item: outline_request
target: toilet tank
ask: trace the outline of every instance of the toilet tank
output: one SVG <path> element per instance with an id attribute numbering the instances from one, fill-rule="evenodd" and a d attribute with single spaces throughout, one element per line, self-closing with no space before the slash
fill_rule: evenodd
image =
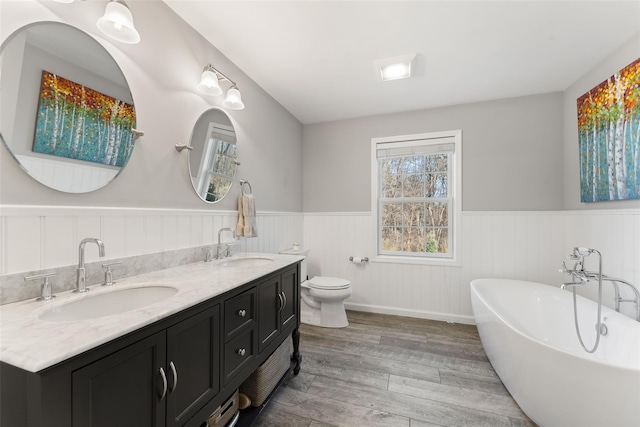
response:
<path id="1" fill-rule="evenodd" d="M 304 256 L 305 258 L 301 261 L 300 266 L 300 283 L 304 282 L 307 278 L 307 257 L 311 249 L 300 248 L 298 249 L 290 248 L 279 252 L 282 254 L 295 255 Z"/>

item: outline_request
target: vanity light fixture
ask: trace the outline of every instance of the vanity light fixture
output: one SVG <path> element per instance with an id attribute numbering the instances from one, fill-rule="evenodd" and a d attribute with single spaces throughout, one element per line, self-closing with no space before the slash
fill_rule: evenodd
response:
<path id="1" fill-rule="evenodd" d="M 203 70 L 200 82 L 197 87 L 198 91 L 205 94 L 215 96 L 222 94 L 222 90 L 219 85 L 220 80 L 226 80 L 230 82 L 231 86 L 227 92 L 223 105 L 230 109 L 237 110 L 241 110 L 245 108 L 241 98 L 241 94 L 237 86 L 237 84 L 210 64 L 207 64 Z"/>
<path id="2" fill-rule="evenodd" d="M 121 0 L 111 0 L 107 5 L 103 16 L 97 20 L 97 27 L 106 35 L 119 42 L 130 44 L 137 44 L 140 40 L 140 36 L 134 25 L 132 13 L 126 5 Z"/>
<path id="3" fill-rule="evenodd" d="M 244 105 L 241 98 L 241 94 L 237 87 L 235 82 L 228 91 L 225 99 L 223 102 L 224 106 L 230 109 L 236 110 L 240 110 L 244 109 Z"/>
<path id="4" fill-rule="evenodd" d="M 412 71 L 412 64 L 417 55 L 418 54 L 411 54 L 383 59 L 374 61 L 374 64 L 379 74 L 382 81 L 397 80 L 397 79 L 410 78 Z"/>
<path id="5" fill-rule="evenodd" d="M 208 95 L 217 96 L 222 94 L 222 90 L 219 85 L 218 75 L 213 67 L 209 63 L 203 70 L 200 82 L 197 88 L 200 92 Z"/>

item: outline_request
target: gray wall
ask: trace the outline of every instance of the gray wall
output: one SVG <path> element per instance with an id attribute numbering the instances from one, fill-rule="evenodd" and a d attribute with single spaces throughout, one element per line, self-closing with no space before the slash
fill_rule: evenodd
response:
<path id="1" fill-rule="evenodd" d="M 615 52 L 579 79 L 564 92 L 564 168 L 565 172 L 564 179 L 564 208 L 574 210 L 597 209 L 613 209 L 640 208 L 640 200 L 627 200 L 585 203 L 580 202 L 579 165 L 577 119 L 577 98 L 601 83 L 640 57 L 640 33 L 622 46 Z"/>
<path id="2" fill-rule="evenodd" d="M 49 189 L 30 178 L 15 162 L 3 145 L 0 149 L 0 204 L 9 205 L 149 207 L 191 209 L 235 210 L 239 188 L 235 184 L 229 197 L 214 205 L 202 202 L 192 189 L 188 172 L 186 151 L 179 153 L 173 148 L 176 143 L 188 143 L 193 125 L 202 112 L 213 106 L 222 107 L 223 97 L 208 97 L 197 92 L 196 87 L 204 64 L 211 63 L 236 81 L 242 93 L 246 109 L 241 111 L 228 111 L 237 132 L 241 165 L 236 176 L 251 181 L 258 210 L 271 211 L 300 212 L 302 208 L 301 160 L 302 156 L 302 126 L 295 118 L 201 36 L 177 16 L 162 1 L 128 2 L 142 39 L 138 45 L 127 45 L 105 38 L 94 24 L 104 11 L 105 2 L 75 2 L 71 4 L 31 1 L 1 1 L 0 6 L 0 32 L 2 42 L 15 30 L 29 23 L 39 21 L 60 21 L 76 26 L 96 38 L 111 54 L 119 64 L 131 88 L 137 112 L 137 127 L 146 134 L 137 141 L 132 157 L 124 171 L 108 187 L 86 194 L 68 194 Z"/>
<path id="3" fill-rule="evenodd" d="M 369 117 L 304 126 L 303 173 L 304 194 L 303 205 L 305 212 L 365 212 L 371 210 L 371 171 L 370 162 L 371 138 L 459 129 L 463 131 L 463 211 L 478 211 L 560 210 L 563 206 L 563 144 L 562 93 L 547 94 Z"/>

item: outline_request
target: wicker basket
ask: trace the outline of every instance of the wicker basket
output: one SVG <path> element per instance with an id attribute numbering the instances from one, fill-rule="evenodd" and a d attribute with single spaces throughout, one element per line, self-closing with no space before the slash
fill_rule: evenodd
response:
<path id="1" fill-rule="evenodd" d="M 246 394 L 251 400 L 251 406 L 260 406 L 266 399 L 282 377 L 290 367 L 289 341 L 285 340 L 263 364 L 254 371 L 251 375 L 240 387 L 240 392 Z"/>
<path id="2" fill-rule="evenodd" d="M 221 427 L 226 425 L 233 417 L 239 410 L 238 406 L 239 402 L 238 391 L 237 389 L 232 396 L 219 407 L 214 413 L 210 415 L 207 421 L 207 427 Z"/>

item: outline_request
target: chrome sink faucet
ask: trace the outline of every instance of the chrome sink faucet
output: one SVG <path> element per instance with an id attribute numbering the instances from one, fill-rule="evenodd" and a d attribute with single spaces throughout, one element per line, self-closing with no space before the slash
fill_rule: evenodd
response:
<path id="1" fill-rule="evenodd" d="M 97 244 L 99 251 L 99 256 L 104 258 L 105 252 L 104 245 L 102 241 L 96 238 L 85 238 L 80 242 L 79 247 L 79 261 L 77 271 L 76 289 L 72 292 L 83 293 L 89 291 L 89 290 L 86 286 L 85 259 L 85 244 L 92 242 Z"/>
<path id="2" fill-rule="evenodd" d="M 216 250 L 216 254 L 215 258 L 218 259 L 225 257 L 230 255 L 230 249 L 228 243 L 227 245 L 227 249 L 224 255 L 221 255 L 221 234 L 226 231 L 227 232 L 231 232 L 235 241 L 236 237 L 236 234 L 235 230 L 231 228 L 225 227 L 226 228 L 221 228 L 218 232 L 218 238 Z"/>

